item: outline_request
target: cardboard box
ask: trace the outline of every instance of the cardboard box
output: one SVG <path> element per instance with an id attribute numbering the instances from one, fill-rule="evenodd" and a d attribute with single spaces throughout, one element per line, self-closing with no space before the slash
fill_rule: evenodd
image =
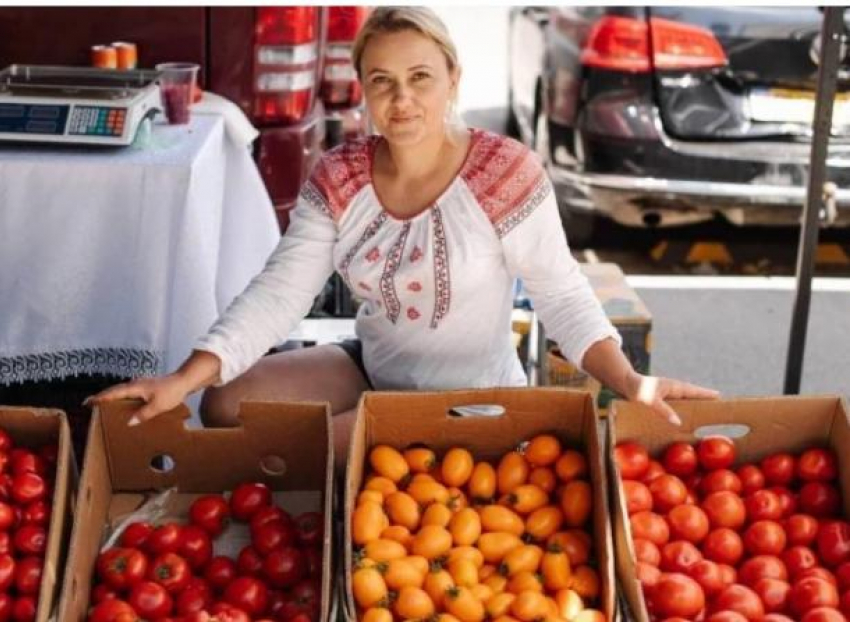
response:
<path id="1" fill-rule="evenodd" d="M 65 581 L 62 592 L 58 619 L 64 622 L 82 622 L 87 614 L 96 558 L 104 538 L 105 530 L 141 505 L 149 493 L 176 486 L 179 491 L 170 510 L 184 517 L 190 503 L 201 493 L 229 491 L 243 481 L 263 481 L 275 491 L 287 491 L 284 508 L 294 512 L 323 510 L 325 518 L 322 589 L 322 622 L 329 620 L 331 600 L 332 554 L 333 445 L 329 413 L 325 404 L 256 402 L 243 402 L 240 415 L 241 427 L 212 429 L 187 429 L 183 422 L 189 415 L 188 409 L 181 407 L 134 428 L 126 425 L 130 415 L 138 406 L 138 402 L 122 401 L 107 404 L 94 413 L 82 475 Z M 163 463 L 162 456 L 171 458 Z"/>
<path id="2" fill-rule="evenodd" d="M 613 448 L 619 442 L 634 440 L 643 444 L 654 458 L 670 444 L 676 442 L 694 442 L 705 435 L 720 434 L 734 438 L 737 451 L 737 463 L 757 462 L 769 454 L 780 451 L 798 453 L 814 446 L 828 446 L 838 454 L 845 517 L 850 515 L 850 461 L 846 454 L 850 444 L 850 420 L 846 403 L 838 396 L 810 397 L 787 397 L 700 401 L 696 400 L 670 402 L 683 421 L 681 428 L 672 426 L 638 404 L 616 400 L 609 411 L 608 430 L 609 457 L 613 456 Z M 611 459 L 612 491 L 614 499 L 614 534 L 618 577 L 634 620 L 648 622 L 649 618 L 640 585 L 635 576 L 634 554 L 623 489 L 616 466 Z"/>
<path id="3" fill-rule="evenodd" d="M 0 407 L 0 424 L 11 436 L 16 446 L 35 448 L 56 443 L 58 450 L 51 515 L 36 617 L 37 622 L 46 622 L 52 614 L 58 598 L 67 551 L 68 533 L 71 524 L 72 498 L 75 488 L 76 476 L 71 446 L 70 430 L 65 414 L 60 410 L 18 407 Z"/>
<path id="4" fill-rule="evenodd" d="M 594 292 L 599 299 L 607 316 L 621 334 L 623 341 L 622 349 L 634 368 L 641 373 L 649 373 L 650 367 L 652 316 L 644 303 L 627 283 L 623 271 L 614 263 L 597 263 L 595 264 L 581 264 L 581 271 L 587 277 Z M 556 343 L 547 339 L 544 360 L 545 371 L 541 376 L 545 384 L 576 387 L 599 392 L 597 404 L 604 409 L 615 396 L 607 387 L 601 389 L 585 374 L 577 369 L 575 365 L 561 357 Z"/>
<path id="5" fill-rule="evenodd" d="M 386 392 L 365 393 L 360 402 L 349 451 L 345 492 L 345 613 L 351 621 L 355 618 L 356 610 L 350 583 L 353 554 L 351 534 L 351 518 L 355 502 L 367 472 L 368 451 L 377 444 L 387 444 L 401 450 L 415 443 L 424 443 L 442 456 L 449 447 L 462 446 L 470 450 L 477 460 L 486 459 L 495 461 L 522 442 L 542 432 L 555 433 L 566 446 L 583 449 L 588 459 L 591 479 L 595 494 L 592 520 L 595 555 L 602 585 L 601 608 L 610 621 L 614 619 L 613 554 L 608 508 L 605 466 L 602 457 L 598 421 L 592 399 L 588 393 L 554 388 L 519 388 L 422 393 Z M 478 405 L 497 405 L 505 411 L 500 415 L 477 415 L 455 416 L 459 409 Z"/>

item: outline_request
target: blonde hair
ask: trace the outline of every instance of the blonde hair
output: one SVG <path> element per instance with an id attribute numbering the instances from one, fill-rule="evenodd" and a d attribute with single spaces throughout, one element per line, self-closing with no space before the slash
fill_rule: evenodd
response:
<path id="1" fill-rule="evenodd" d="M 446 58 L 448 68 L 451 72 L 458 64 L 458 57 L 456 47 L 450 36 L 447 28 L 434 11 L 426 7 L 376 7 L 371 12 L 356 38 L 351 52 L 352 62 L 359 77 L 361 77 L 361 62 L 364 51 L 370 37 L 377 34 L 394 33 L 409 30 L 415 31 L 433 40 L 439 47 Z"/>

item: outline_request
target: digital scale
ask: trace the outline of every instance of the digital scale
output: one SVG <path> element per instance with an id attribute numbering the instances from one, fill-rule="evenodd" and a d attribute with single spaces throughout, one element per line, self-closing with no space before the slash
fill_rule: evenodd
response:
<path id="1" fill-rule="evenodd" d="M 158 80 L 160 72 L 149 70 L 119 70 L 82 67 L 12 65 L 0 71 L 0 141 L 123 146 L 131 144 L 142 121 L 162 110 Z"/>

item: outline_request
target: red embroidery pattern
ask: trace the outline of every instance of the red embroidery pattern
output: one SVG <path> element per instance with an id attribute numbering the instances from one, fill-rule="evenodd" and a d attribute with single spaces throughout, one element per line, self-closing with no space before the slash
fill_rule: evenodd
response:
<path id="1" fill-rule="evenodd" d="M 301 199 L 308 205 L 313 208 L 318 210 L 329 217 L 333 219 L 333 214 L 325 199 L 312 182 L 312 180 L 309 180 L 304 183 L 300 192 Z"/>
<path id="2" fill-rule="evenodd" d="M 340 265 L 339 271 L 349 289 L 354 289 L 351 284 L 348 271 L 351 263 L 354 257 L 367 242 L 377 233 L 380 228 L 387 220 L 387 214 L 382 212 L 368 225 L 356 243 L 346 254 Z"/>
<path id="3" fill-rule="evenodd" d="M 370 183 L 370 161 L 371 145 L 377 137 L 373 136 L 347 142 L 329 151 L 322 156 L 313 170 L 310 181 L 335 220 L 339 220 L 350 202 L 361 189 Z"/>
<path id="4" fill-rule="evenodd" d="M 422 251 L 419 246 L 415 246 L 410 255 L 409 259 L 411 263 L 415 263 L 421 259 L 423 255 Z"/>
<path id="5" fill-rule="evenodd" d="M 434 260 L 435 282 L 435 304 L 430 326 L 436 329 L 441 320 L 447 315 L 450 305 L 450 277 L 448 259 L 447 243 L 440 206 L 434 206 L 431 215 L 434 233 Z"/>
<path id="6" fill-rule="evenodd" d="M 412 281 L 414 282 L 409 283 L 407 289 L 410 291 L 415 292 L 419 292 L 422 290 L 422 286 L 420 282 L 416 281 Z"/>
<path id="7" fill-rule="evenodd" d="M 411 320 L 415 320 L 419 318 L 420 317 L 420 313 L 418 311 L 415 307 L 409 307 L 407 310 L 407 317 Z"/>
<path id="8" fill-rule="evenodd" d="M 380 257 L 380 252 L 377 247 L 373 247 L 365 256 L 366 260 L 372 263 L 376 262 Z"/>
<path id="9" fill-rule="evenodd" d="M 390 321 L 395 324 L 400 314 L 401 306 L 395 287 L 394 280 L 395 274 L 400 266 L 403 255 L 404 246 L 412 224 L 408 221 L 402 228 L 401 232 L 388 253 L 386 263 L 380 281 L 380 287 L 387 311 L 387 316 Z"/>
<path id="10" fill-rule="evenodd" d="M 495 227 L 498 235 L 502 237 L 528 216 L 543 200 L 552 189 L 547 182 L 545 172 L 536 155 L 518 141 L 488 132 L 483 132 L 475 144 L 462 174 L 463 179 Z"/>

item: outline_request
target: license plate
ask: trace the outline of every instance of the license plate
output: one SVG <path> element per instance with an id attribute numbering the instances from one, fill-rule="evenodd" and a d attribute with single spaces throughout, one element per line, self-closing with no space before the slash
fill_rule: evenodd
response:
<path id="1" fill-rule="evenodd" d="M 811 125 L 814 115 L 815 93 L 811 91 L 774 88 L 760 88 L 750 90 L 749 96 L 750 118 L 755 121 Z M 833 127 L 839 127 L 850 125 L 850 93 L 836 93 L 833 105 Z"/>

